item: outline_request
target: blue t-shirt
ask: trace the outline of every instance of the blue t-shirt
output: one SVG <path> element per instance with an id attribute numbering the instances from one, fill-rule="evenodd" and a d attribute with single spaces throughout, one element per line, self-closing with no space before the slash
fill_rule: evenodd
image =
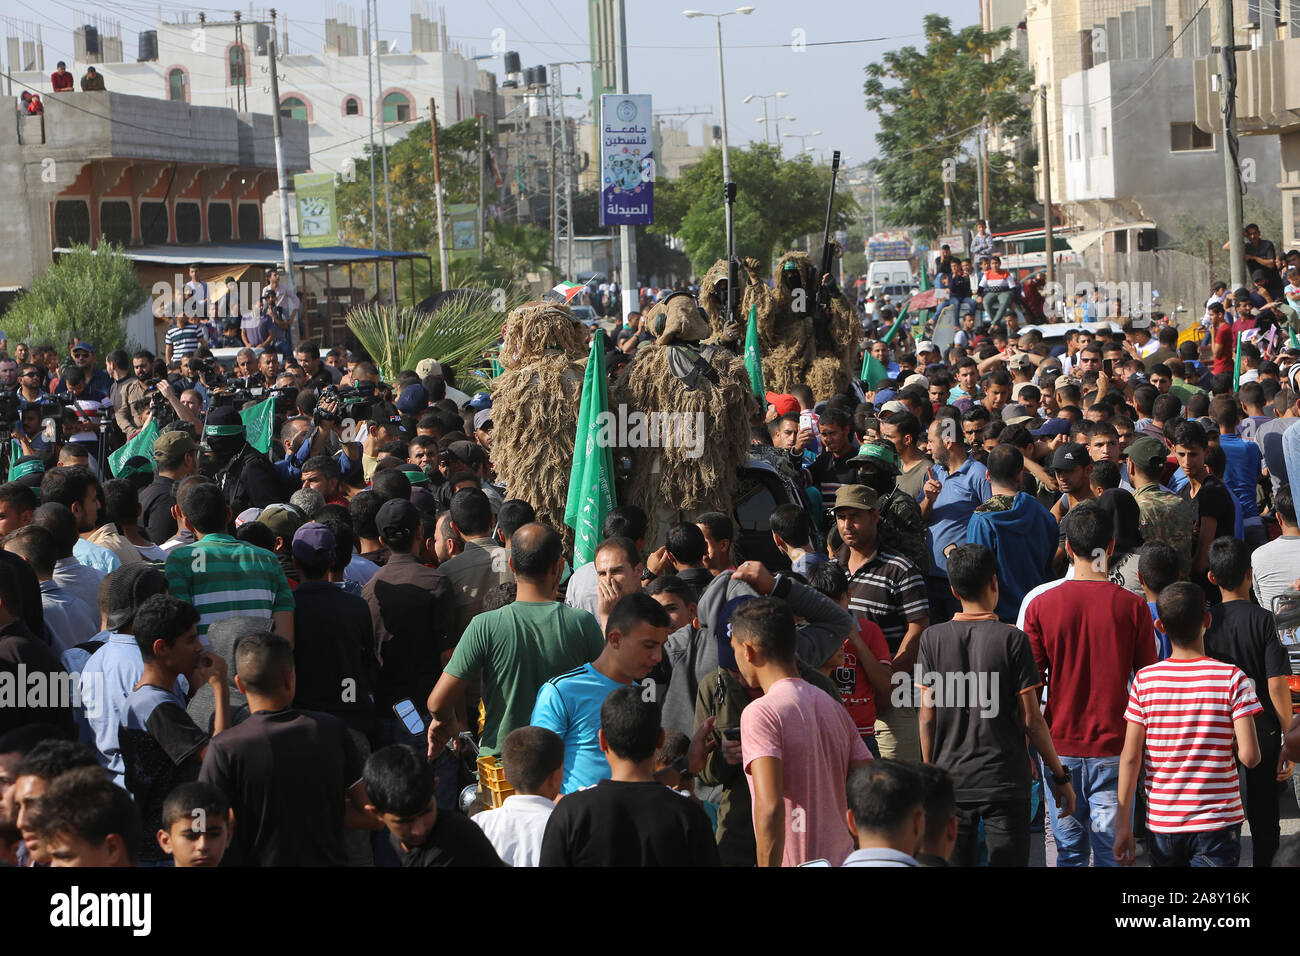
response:
<path id="1" fill-rule="evenodd" d="M 608 762 L 600 748 L 597 735 L 601 725 L 601 708 L 608 695 L 622 685 L 605 676 L 589 664 L 553 678 L 541 686 L 530 721 L 531 725 L 553 730 L 564 742 L 564 772 L 562 792 L 567 794 L 595 784 L 611 775 Z"/>

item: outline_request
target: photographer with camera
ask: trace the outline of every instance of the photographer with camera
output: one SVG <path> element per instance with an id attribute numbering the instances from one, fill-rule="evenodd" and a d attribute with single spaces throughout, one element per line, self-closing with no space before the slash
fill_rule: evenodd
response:
<path id="1" fill-rule="evenodd" d="M 279 433 L 285 452 L 284 460 L 276 462 L 274 467 L 286 496 L 302 486 L 304 465 L 311 459 L 320 456 L 328 457 L 335 462 L 341 475 L 346 476 L 361 467 L 362 448 L 357 442 L 343 440 L 345 420 L 356 414 L 346 403 L 347 399 L 357 397 L 353 390 L 327 387 L 313 411 L 310 423 L 304 418 L 290 418 Z"/>
<path id="2" fill-rule="evenodd" d="M 76 341 L 72 343 L 70 351 L 72 362 L 53 385 L 51 390 L 53 394 L 65 394 L 69 391 L 68 374 L 73 367 L 81 369 L 87 386 L 81 397 L 86 400 L 101 401 L 108 397 L 112 383 L 107 370 L 96 369 L 94 365 L 94 349 L 85 341 Z"/>
<path id="3" fill-rule="evenodd" d="M 221 406 L 210 410 L 204 432 L 205 443 L 211 451 L 211 459 L 203 470 L 213 478 L 221 489 L 233 517 L 251 507 L 262 508 L 283 500 L 283 494 L 273 466 L 267 457 L 248 443 L 245 427 L 239 412 L 230 406 Z"/>
<path id="4" fill-rule="evenodd" d="M 196 429 L 202 427 L 202 398 L 188 403 L 184 399 L 184 395 L 198 395 L 194 390 L 186 390 L 180 397 L 167 379 L 159 379 L 148 384 L 134 407 L 142 430 L 151 420 L 157 420 L 160 427 L 165 428 L 174 421 L 187 422 Z"/>

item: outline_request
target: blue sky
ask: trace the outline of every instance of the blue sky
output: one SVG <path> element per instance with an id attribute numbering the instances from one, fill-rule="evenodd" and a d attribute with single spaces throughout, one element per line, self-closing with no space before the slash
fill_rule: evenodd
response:
<path id="1" fill-rule="evenodd" d="M 789 97 L 768 103 L 797 121 L 782 123 L 782 133 L 824 132 L 806 144 L 840 149 L 854 165 L 875 155 L 876 118 L 862 104 L 863 67 L 889 49 L 921 44 L 921 21 L 927 12 L 941 13 L 959 27 L 978 22 L 978 0 L 929 0 L 921 6 L 900 8 L 877 0 L 800 0 L 756 0 L 754 14 L 723 19 L 730 142 L 738 145 L 763 136 L 761 101 L 742 104 L 745 95 L 786 91 Z M 715 26 L 711 18 L 686 19 L 680 11 L 693 7 L 713 13 L 735 8 L 700 0 L 627 0 L 630 86 L 633 92 L 653 94 L 656 112 L 708 111 L 717 123 L 718 88 Z M 459 0 L 444 6 L 449 38 L 469 54 L 491 54 L 493 30 L 504 30 L 506 49 L 519 51 L 524 65 L 588 59 L 587 1 L 583 0 Z M 57 0 L 0 0 L 0 16 L 42 29 L 48 68 L 59 58 L 71 59 L 73 26 L 87 21 L 81 11 L 105 15 L 107 6 Z M 152 26 L 160 6 L 166 19 L 178 21 L 185 11 L 193 21 L 201 8 L 213 19 L 226 19 L 233 7 L 197 7 L 175 0 L 114 0 L 111 16 L 121 22 L 126 57 L 134 58 L 137 32 Z M 292 52 L 321 49 L 325 14 L 333 7 L 315 0 L 279 0 L 277 12 L 288 19 Z M 380 36 L 403 50 L 410 49 L 410 0 L 380 0 Z M 590 92 L 590 75 L 567 67 L 565 87 Z M 678 118 L 697 143 L 704 116 Z M 806 52 L 796 53 L 786 47 L 798 36 L 808 43 Z M 480 63 L 502 76 L 500 57 Z M 353 5 L 356 22 L 364 23 L 364 4 Z M 798 149 L 797 140 L 785 139 L 787 156 Z M 878 42 L 816 44 L 886 37 Z"/>

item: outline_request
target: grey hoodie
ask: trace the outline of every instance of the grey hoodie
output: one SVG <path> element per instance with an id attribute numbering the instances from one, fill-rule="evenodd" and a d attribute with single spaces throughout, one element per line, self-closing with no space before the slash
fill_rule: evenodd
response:
<path id="1" fill-rule="evenodd" d="M 695 703 L 699 683 L 719 667 L 714 627 L 720 612 L 731 599 L 744 595 L 759 596 L 757 591 L 743 581 L 731 581 L 731 571 L 724 571 L 714 577 L 699 600 L 697 608 L 698 629 L 689 625 L 672 633 L 665 646 L 671 672 L 662 712 L 662 726 L 667 733 L 676 730 L 692 736 L 695 729 Z M 796 616 L 803 619 L 797 626 L 797 656 L 809 666 L 819 667 L 846 641 L 857 626 L 856 619 L 834 601 L 807 585 L 787 577 L 790 587 L 786 600 Z"/>

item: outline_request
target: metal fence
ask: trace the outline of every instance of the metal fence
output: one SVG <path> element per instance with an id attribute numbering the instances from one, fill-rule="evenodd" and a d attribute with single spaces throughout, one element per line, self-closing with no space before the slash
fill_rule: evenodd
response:
<path id="1" fill-rule="evenodd" d="M 1140 304 L 1145 311 L 1153 305 L 1169 315 L 1179 314 L 1179 326 L 1186 325 L 1189 318 L 1200 318 L 1203 304 L 1210 293 L 1211 278 L 1208 264 L 1204 261 L 1176 250 L 1163 250 L 1122 253 L 1102 253 L 1094 248 L 1084 252 L 1082 265 L 1061 264 L 1057 279 L 1066 289 L 1077 288 L 1084 282 L 1106 289 L 1121 285 L 1130 290 L 1127 299 L 1128 311 L 1137 311 L 1132 306 Z"/>

